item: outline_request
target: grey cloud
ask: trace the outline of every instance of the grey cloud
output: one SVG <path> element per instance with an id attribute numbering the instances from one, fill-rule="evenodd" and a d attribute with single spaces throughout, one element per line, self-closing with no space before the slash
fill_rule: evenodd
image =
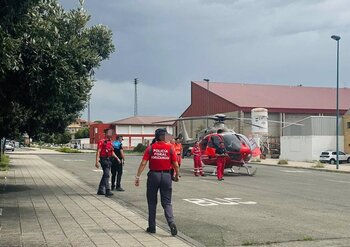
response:
<path id="1" fill-rule="evenodd" d="M 341 46 L 341 81 L 350 82 L 350 71 L 346 66 L 350 61 L 350 48 L 347 44 L 349 39 L 350 7 L 347 0 L 271 0 L 267 1 L 255 0 L 146 0 L 120 0 L 116 1 L 86 0 L 85 7 L 92 16 L 92 24 L 103 23 L 112 29 L 117 50 L 108 61 L 103 62 L 102 66 L 96 73 L 96 78 L 100 81 L 108 81 L 113 85 L 119 85 L 127 81 L 131 83 L 136 76 L 140 79 L 144 91 L 150 93 L 155 90 L 163 93 L 172 89 L 174 94 L 165 96 L 171 98 L 159 112 L 166 115 L 181 114 L 190 103 L 190 81 L 208 78 L 212 81 L 242 82 L 282 84 L 300 84 L 318 86 L 334 86 L 335 43 L 329 38 L 333 34 L 342 35 Z M 120 95 L 124 109 L 132 108 L 133 101 L 129 102 L 126 96 Z M 145 97 L 143 105 L 145 112 L 154 108 L 153 102 Z M 74 6 L 71 0 L 60 0 L 67 7 Z M 179 105 L 171 97 L 180 97 L 184 100 Z M 107 102 L 118 102 L 113 97 Z M 99 95 L 100 91 L 93 94 Z"/>

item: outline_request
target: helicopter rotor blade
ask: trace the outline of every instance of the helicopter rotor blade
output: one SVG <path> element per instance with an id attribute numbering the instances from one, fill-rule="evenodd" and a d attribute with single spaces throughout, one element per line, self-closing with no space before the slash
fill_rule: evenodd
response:
<path id="1" fill-rule="evenodd" d="M 193 120 L 206 119 L 211 119 L 216 120 L 218 119 L 214 116 L 196 116 L 192 117 L 183 117 L 175 119 L 172 119 L 160 121 L 152 122 L 155 123 L 162 123 L 173 122 L 189 120 Z"/>
<path id="2" fill-rule="evenodd" d="M 281 123 L 290 125 L 294 125 L 303 126 L 303 124 L 295 122 L 287 122 L 275 120 L 271 120 L 267 119 L 268 122 L 271 123 L 276 123 L 281 124 Z M 241 119 L 249 121 L 248 120 L 252 121 L 251 120 L 253 119 L 249 118 L 239 118 Z"/>

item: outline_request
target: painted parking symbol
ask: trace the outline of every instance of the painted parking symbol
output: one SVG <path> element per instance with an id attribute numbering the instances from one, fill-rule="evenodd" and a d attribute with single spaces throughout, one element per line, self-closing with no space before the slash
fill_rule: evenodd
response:
<path id="1" fill-rule="evenodd" d="M 188 202 L 193 203 L 200 206 L 210 206 L 229 205 L 253 205 L 257 204 L 257 202 L 251 201 L 242 201 L 242 199 L 240 198 L 216 198 L 212 199 L 204 198 L 190 198 L 186 199 L 182 199 Z"/>

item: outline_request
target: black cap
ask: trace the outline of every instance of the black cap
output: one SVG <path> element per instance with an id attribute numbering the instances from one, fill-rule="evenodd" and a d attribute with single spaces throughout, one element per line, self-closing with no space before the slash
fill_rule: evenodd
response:
<path id="1" fill-rule="evenodd" d="M 168 134 L 166 128 L 159 128 L 155 130 L 155 138 L 158 138 L 159 136 Z"/>

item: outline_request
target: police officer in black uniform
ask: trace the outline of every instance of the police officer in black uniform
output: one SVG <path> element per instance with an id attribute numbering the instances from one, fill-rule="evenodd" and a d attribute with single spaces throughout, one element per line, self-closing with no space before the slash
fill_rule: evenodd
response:
<path id="1" fill-rule="evenodd" d="M 121 186 L 121 180 L 123 172 L 123 168 L 125 160 L 122 143 L 123 139 L 123 137 L 118 135 L 115 140 L 112 144 L 114 149 L 114 152 L 119 159 L 119 162 L 116 158 L 112 160 L 111 172 L 112 176 L 111 183 L 111 189 L 114 190 L 114 188 L 118 191 L 124 191 L 124 190 Z"/>
<path id="2" fill-rule="evenodd" d="M 135 186 L 139 186 L 140 177 L 148 161 L 150 170 L 148 173 L 147 186 L 147 197 L 149 216 L 148 220 L 149 226 L 146 231 L 150 233 L 156 233 L 156 216 L 157 198 L 158 190 L 160 190 L 161 204 L 164 210 L 165 216 L 171 232 L 174 237 L 177 233 L 177 228 L 175 223 L 171 201 L 172 195 L 172 180 L 171 171 L 173 167 L 176 171 L 176 175 L 174 179 L 177 183 L 179 179 L 179 168 L 176 155 L 173 146 L 165 142 L 165 136 L 167 133 L 166 129 L 157 129 L 155 132 L 155 138 L 156 142 L 150 145 L 146 150 L 137 172 L 135 179 Z"/>

